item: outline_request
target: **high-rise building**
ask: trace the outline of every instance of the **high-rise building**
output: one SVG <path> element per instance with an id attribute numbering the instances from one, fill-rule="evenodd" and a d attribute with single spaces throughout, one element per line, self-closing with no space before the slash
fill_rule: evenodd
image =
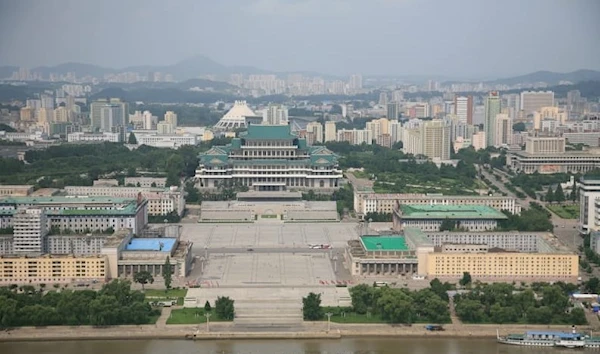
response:
<path id="1" fill-rule="evenodd" d="M 35 114 L 34 109 L 33 109 L 30 107 L 24 107 L 20 109 L 20 121 L 25 122 L 29 122 L 34 121 Z"/>
<path id="2" fill-rule="evenodd" d="M 326 121 L 324 130 L 325 130 L 324 142 L 335 141 L 337 136 L 336 133 L 336 123 L 333 121 Z"/>
<path id="3" fill-rule="evenodd" d="M 172 132 L 176 130 L 177 126 L 177 114 L 172 111 L 167 111 L 164 116 L 164 120 L 167 124 L 171 125 L 172 129 L 171 130 Z"/>
<path id="4" fill-rule="evenodd" d="M 421 127 L 421 133 L 422 153 L 431 159 L 450 160 L 451 143 L 451 126 L 445 121 L 438 119 L 424 122 Z"/>
<path id="5" fill-rule="evenodd" d="M 480 131 L 473 134 L 471 140 L 471 145 L 476 151 L 481 149 L 485 149 L 487 146 L 486 138 L 486 134 L 484 131 Z"/>
<path id="6" fill-rule="evenodd" d="M 399 117 L 400 110 L 399 103 L 397 102 L 391 102 L 387 104 L 387 118 L 393 120 L 398 119 Z"/>
<path id="7" fill-rule="evenodd" d="M 111 98 L 110 100 L 102 99 L 95 101 L 90 104 L 90 115 L 91 125 L 93 129 L 97 130 L 102 129 L 103 123 L 106 123 L 102 116 L 102 111 L 104 107 L 119 106 L 120 108 L 118 109 L 122 117 L 114 117 L 114 121 L 122 123 L 121 125 L 125 126 L 128 121 L 128 117 L 129 107 L 127 102 L 124 102 L 117 98 Z M 110 132 L 110 126 L 104 131 Z M 115 107 L 115 112 L 118 111 Z"/>
<path id="8" fill-rule="evenodd" d="M 164 135 L 173 134 L 173 126 L 170 124 L 166 122 L 159 122 L 157 125 L 157 134 Z"/>
<path id="9" fill-rule="evenodd" d="M 52 121 L 54 116 L 53 114 L 53 110 L 45 108 L 40 108 L 38 111 L 38 125 L 42 126 L 46 124 L 50 124 Z"/>
<path id="10" fill-rule="evenodd" d="M 512 120 L 508 114 L 501 113 L 496 115 L 495 122 L 495 146 L 511 145 L 512 141 Z"/>
<path id="11" fill-rule="evenodd" d="M 355 74 L 351 76 L 349 82 L 349 88 L 352 90 L 358 90 L 362 89 L 362 75 L 358 74 Z"/>
<path id="12" fill-rule="evenodd" d="M 388 102 L 388 97 L 386 92 L 381 92 L 379 98 L 379 102 L 378 102 L 380 106 L 386 106 Z"/>
<path id="13" fill-rule="evenodd" d="M 323 143 L 323 126 L 321 123 L 317 122 L 309 122 L 306 127 L 307 137 L 307 141 L 308 145 L 313 145 L 316 143 Z"/>
<path id="14" fill-rule="evenodd" d="M 458 118 L 459 122 L 465 123 L 470 125 L 473 124 L 473 96 L 455 96 L 454 101 L 454 113 Z"/>
<path id="15" fill-rule="evenodd" d="M 41 95 L 40 99 L 41 101 L 41 108 L 54 109 L 54 99 L 52 96 L 46 95 Z"/>
<path id="16" fill-rule="evenodd" d="M 491 91 L 485 101 L 484 124 L 484 128 L 486 139 L 486 146 L 493 146 L 495 143 L 495 123 L 496 115 L 501 113 L 501 102 L 499 94 L 497 91 Z"/>
<path id="17" fill-rule="evenodd" d="M 64 123 L 72 121 L 72 111 L 71 111 L 64 106 L 59 106 L 58 108 L 54 110 L 54 117 L 53 121 L 59 123 Z"/>
<path id="18" fill-rule="evenodd" d="M 527 115 L 539 110 L 544 107 L 554 106 L 554 92 L 550 91 L 522 91 L 521 94 L 521 110 Z"/>
<path id="19" fill-rule="evenodd" d="M 100 130 L 104 132 L 111 132 L 113 127 L 126 126 L 125 114 L 124 114 L 122 105 L 114 104 L 107 104 L 102 106 L 100 110 Z"/>
<path id="20" fill-rule="evenodd" d="M 13 253 L 24 253 L 39 254 L 45 252 L 45 238 L 47 235 L 47 221 L 45 211 L 41 208 L 24 208 L 16 211 L 13 217 Z"/>
<path id="21" fill-rule="evenodd" d="M 149 111 L 145 111 L 142 113 L 143 125 L 143 129 L 146 130 L 152 130 L 157 125 L 158 119 L 157 117 L 152 115 L 153 114 Z"/>
<path id="22" fill-rule="evenodd" d="M 274 125 L 284 125 L 288 124 L 288 110 L 285 106 L 281 105 L 269 105 L 263 113 L 263 124 Z"/>
<path id="23" fill-rule="evenodd" d="M 367 122 L 365 127 L 365 131 L 366 130 L 371 132 L 372 139 L 376 142 L 374 143 L 379 143 L 382 133 L 382 128 L 381 130 L 382 125 L 380 124 L 379 120 L 372 120 L 374 121 Z"/>

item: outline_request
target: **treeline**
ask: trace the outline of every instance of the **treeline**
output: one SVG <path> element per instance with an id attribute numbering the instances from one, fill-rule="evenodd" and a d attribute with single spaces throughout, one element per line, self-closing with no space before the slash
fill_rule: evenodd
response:
<path id="1" fill-rule="evenodd" d="M 351 288 L 350 293 L 352 301 L 352 310 L 359 314 L 365 314 L 369 312 L 372 314 L 379 314 L 383 319 L 392 323 L 402 323 L 409 324 L 417 322 L 422 322 L 445 323 L 450 322 L 450 315 L 448 309 L 447 297 L 444 299 L 447 290 L 444 286 L 436 288 L 431 288 L 415 291 L 411 291 L 405 288 L 401 289 L 391 288 L 386 286 L 382 287 L 372 287 L 368 285 L 362 284 Z"/>
<path id="2" fill-rule="evenodd" d="M 370 212 L 365 215 L 365 220 L 369 220 L 375 222 L 391 222 L 393 218 L 391 213 Z"/>
<path id="3" fill-rule="evenodd" d="M 438 182 L 443 179 L 456 179 L 458 186 L 471 187 L 473 181 L 477 174 L 475 167 L 471 164 L 460 161 L 456 167 L 449 165 L 444 165 L 437 167 L 432 161 L 419 161 L 412 155 L 404 153 L 398 150 L 391 149 L 377 145 L 351 145 L 347 142 L 329 142 L 325 144 L 327 148 L 341 155 L 340 162 L 340 167 L 344 169 L 351 168 L 364 168 L 367 173 L 372 174 L 389 173 L 398 177 L 398 182 L 401 182 L 403 175 L 418 176 L 419 181 L 424 182 Z M 405 160 L 407 161 L 399 164 L 399 160 Z"/>
<path id="4" fill-rule="evenodd" d="M 5 328 L 23 326 L 36 326 L 67 325 L 71 326 L 86 325 L 102 326 L 132 324 L 145 324 L 150 323 L 152 318 L 160 314 L 158 310 L 153 310 L 146 301 L 143 293 L 131 290 L 129 281 L 115 280 L 103 286 L 100 291 L 86 290 L 77 291 L 65 290 L 59 291 L 53 290 L 49 291 L 37 290 L 32 286 L 23 286 L 19 289 L 16 285 L 0 288 L 0 327 Z"/>
<path id="5" fill-rule="evenodd" d="M 514 285 L 506 283 L 477 284 L 469 292 L 455 295 L 454 299 L 456 313 L 463 323 L 492 323 L 557 324 L 579 325 L 587 323 L 583 309 L 573 307 L 570 303 L 568 294 L 577 288 L 572 285 L 559 282 L 552 285 L 542 283 L 534 284 L 531 289 L 518 290 Z"/>
<path id="6" fill-rule="evenodd" d="M 172 185 L 178 185 L 180 177 L 193 176 L 197 165 L 197 155 L 200 151 L 208 149 L 209 146 L 185 146 L 175 150 L 141 146 L 135 150 L 131 151 L 121 144 L 115 143 L 104 143 L 100 144 L 85 144 L 79 145 L 65 144 L 48 148 L 44 150 L 31 150 L 26 152 L 25 159 L 29 163 L 25 164 L 15 159 L 0 159 L 0 183 L 29 184 L 45 187 L 61 188 L 67 185 L 92 185 L 93 180 L 111 173 L 113 177 L 122 180 L 127 176 L 132 177 L 137 175 L 138 170 L 167 176 L 167 184 Z"/>
<path id="7" fill-rule="evenodd" d="M 530 208 L 522 210 L 520 215 L 516 215 L 504 210 L 502 212 L 507 216 L 507 220 L 502 220 L 498 222 L 498 228 L 501 230 L 511 231 L 509 230 L 524 231 L 553 231 L 554 226 L 551 221 L 551 216 L 550 212 L 537 203 L 531 201 Z"/>

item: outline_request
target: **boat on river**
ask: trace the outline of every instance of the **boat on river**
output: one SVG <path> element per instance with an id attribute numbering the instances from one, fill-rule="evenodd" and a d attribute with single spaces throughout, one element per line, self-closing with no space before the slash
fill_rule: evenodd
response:
<path id="1" fill-rule="evenodd" d="M 589 347 L 590 348 L 596 347 L 600 348 L 600 337 L 592 341 L 592 338 L 576 332 L 574 328 L 572 332 L 550 331 L 528 331 L 523 334 L 510 334 L 506 336 L 500 336 L 497 331 L 497 338 L 498 342 L 503 344 L 525 346 L 548 347 L 579 348 Z"/>

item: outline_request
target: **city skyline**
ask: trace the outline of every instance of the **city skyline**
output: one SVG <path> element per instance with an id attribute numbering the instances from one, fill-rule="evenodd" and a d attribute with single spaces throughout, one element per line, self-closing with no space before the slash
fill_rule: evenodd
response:
<path id="1" fill-rule="evenodd" d="M 116 3 L 111 1 L 96 3 L 62 0 L 49 3 L 30 0 L 17 2 L 0 1 L 0 64 L 33 67 L 71 62 L 78 62 L 114 68 L 143 65 L 169 65 L 186 58 L 202 55 L 228 66 L 246 65 L 280 72 L 311 71 L 334 75 L 348 75 L 358 72 L 367 75 L 424 75 L 471 78 L 498 78 L 543 70 L 566 72 L 582 69 L 599 70 L 600 66 L 594 58 L 600 57 L 600 47 L 592 45 L 600 32 L 600 24 L 594 21 L 593 14 L 600 12 L 600 3 L 593 1 L 506 1 L 499 7 L 477 1 L 463 1 L 459 4 L 434 1 L 397 1 L 381 0 L 365 3 L 356 1 L 274 0 L 240 1 L 200 4 L 186 0 L 179 1 L 164 9 L 158 1 Z M 566 18 L 577 19 L 569 26 L 556 26 Z M 492 14 L 503 22 L 484 20 Z M 551 48 L 552 55 L 539 54 Z M 38 26 L 27 26 L 34 18 Z M 69 19 L 63 24 L 55 18 Z M 109 51 L 102 43 L 111 45 Z"/>

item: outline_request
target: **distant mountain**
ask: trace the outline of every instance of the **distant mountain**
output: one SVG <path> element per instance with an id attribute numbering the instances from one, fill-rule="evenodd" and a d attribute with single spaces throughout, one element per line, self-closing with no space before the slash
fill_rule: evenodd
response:
<path id="1" fill-rule="evenodd" d="M 62 75 L 72 72 L 78 77 L 89 76 L 100 78 L 108 74 L 114 74 L 124 72 L 135 72 L 144 76 L 151 72 L 160 72 L 164 74 L 171 74 L 178 81 L 183 81 L 196 78 L 207 75 L 214 75 L 222 79 L 233 73 L 252 74 L 260 74 L 273 73 L 268 71 L 249 66 L 225 66 L 211 59 L 204 56 L 195 56 L 172 65 L 162 66 L 156 66 L 148 65 L 127 67 L 122 69 L 107 68 L 89 64 L 77 63 L 66 63 L 55 66 L 43 66 L 32 69 L 31 72 L 38 72 L 46 78 L 52 73 Z M 9 77 L 18 67 L 0 67 L 0 74 L 6 71 L 7 75 L 1 75 L 0 78 L 4 76 Z"/>
<path id="2" fill-rule="evenodd" d="M 582 69 L 567 73 L 561 73 L 546 71 L 539 71 L 524 75 L 509 78 L 499 79 L 486 82 L 492 84 L 516 85 L 519 84 L 531 84 L 539 82 L 544 82 L 550 85 L 555 85 L 562 81 L 569 81 L 575 83 L 586 81 L 595 81 L 600 80 L 600 71 Z"/>

